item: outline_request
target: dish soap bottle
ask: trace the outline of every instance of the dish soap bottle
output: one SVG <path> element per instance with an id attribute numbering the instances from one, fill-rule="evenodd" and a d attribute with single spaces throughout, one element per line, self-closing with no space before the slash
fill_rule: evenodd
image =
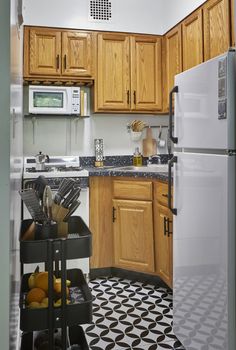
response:
<path id="1" fill-rule="evenodd" d="M 142 166 L 142 155 L 139 151 L 139 147 L 137 147 L 136 146 L 135 151 L 133 155 L 133 165 L 136 166 Z"/>

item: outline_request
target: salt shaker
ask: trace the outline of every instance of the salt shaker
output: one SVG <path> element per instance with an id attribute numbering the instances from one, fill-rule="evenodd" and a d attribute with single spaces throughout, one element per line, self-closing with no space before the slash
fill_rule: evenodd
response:
<path id="1" fill-rule="evenodd" d="M 102 167 L 103 165 L 103 139 L 96 139 L 94 140 L 95 154 L 95 167 Z"/>

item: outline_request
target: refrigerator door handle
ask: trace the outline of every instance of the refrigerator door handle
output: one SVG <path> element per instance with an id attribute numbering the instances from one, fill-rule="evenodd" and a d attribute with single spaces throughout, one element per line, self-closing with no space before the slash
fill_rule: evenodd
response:
<path id="1" fill-rule="evenodd" d="M 168 162 L 168 207 L 174 215 L 177 215 L 177 210 L 176 208 L 172 208 L 172 196 L 171 191 L 172 181 L 172 177 L 171 170 L 174 163 L 177 163 L 177 156 L 172 157 Z"/>
<path id="2" fill-rule="evenodd" d="M 174 86 L 174 88 L 170 91 L 169 98 L 169 138 L 171 139 L 174 144 L 178 143 L 178 137 L 174 137 L 173 134 L 172 123 L 173 125 L 173 94 L 178 92 L 179 91 L 178 86 Z"/>

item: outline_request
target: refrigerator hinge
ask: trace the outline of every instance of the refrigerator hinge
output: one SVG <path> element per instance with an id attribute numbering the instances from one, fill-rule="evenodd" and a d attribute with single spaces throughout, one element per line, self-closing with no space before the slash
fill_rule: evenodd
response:
<path id="1" fill-rule="evenodd" d="M 229 156 L 235 156 L 236 154 L 236 150 L 228 150 L 228 152 L 227 152 Z"/>

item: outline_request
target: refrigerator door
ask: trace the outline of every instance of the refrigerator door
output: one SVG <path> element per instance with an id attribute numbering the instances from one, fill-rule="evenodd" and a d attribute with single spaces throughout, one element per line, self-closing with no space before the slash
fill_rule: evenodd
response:
<path id="1" fill-rule="evenodd" d="M 235 134 L 234 136 L 235 125 L 235 52 L 230 52 L 226 54 L 210 60 L 180 74 L 175 77 L 175 85 L 178 86 L 178 91 L 175 95 L 174 135 L 178 138 L 178 143 L 174 146 L 177 148 L 214 149 L 235 149 Z"/>
<path id="2" fill-rule="evenodd" d="M 187 350 L 217 350 L 235 350 L 235 207 L 235 156 L 186 153 L 176 153 L 177 163 L 174 167 L 174 206 L 177 210 L 177 214 L 173 219 L 173 248 L 174 254 L 173 261 L 173 272 L 174 276 L 173 287 L 173 316 L 174 332 Z"/>

